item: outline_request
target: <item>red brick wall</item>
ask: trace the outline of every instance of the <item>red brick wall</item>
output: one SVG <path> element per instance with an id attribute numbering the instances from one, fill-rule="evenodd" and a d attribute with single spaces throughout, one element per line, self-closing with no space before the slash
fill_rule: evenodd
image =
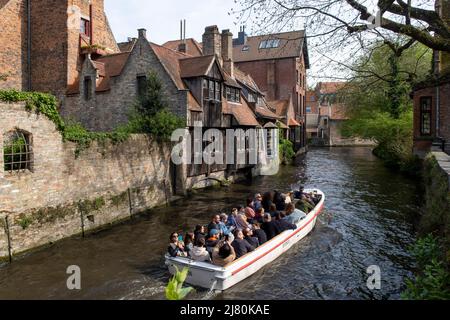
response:
<path id="1" fill-rule="evenodd" d="M 450 151 L 450 83 L 440 85 L 440 118 L 440 127 L 438 135 L 436 131 L 436 88 L 432 87 L 414 91 L 414 149 L 417 154 L 422 154 L 428 151 L 431 146 L 432 139 L 437 135 L 444 139 L 446 142 L 446 152 Z M 420 97 L 432 97 L 432 115 L 431 136 L 422 137 L 420 134 Z"/>
<path id="2" fill-rule="evenodd" d="M 57 0 L 33 0 L 31 3 L 31 12 L 32 16 L 31 21 L 32 42 L 31 57 L 31 65 L 32 91 L 50 92 L 61 98 L 65 91 L 67 83 L 67 63 L 66 59 L 67 55 L 67 1 Z"/>
<path id="3" fill-rule="evenodd" d="M 291 95 L 296 112 L 300 111 L 301 116 L 305 114 L 305 106 L 303 100 L 306 94 L 306 75 L 305 65 L 303 62 L 303 58 L 297 60 L 296 58 L 286 58 L 288 59 L 268 60 L 262 60 L 246 62 L 239 62 L 235 64 L 239 69 L 251 75 L 263 92 L 266 93 L 266 97 L 269 101 L 276 100 L 282 100 L 289 99 L 290 95 Z M 302 75 L 302 79 L 301 83 L 297 83 L 297 74 L 296 70 L 298 70 L 300 75 Z M 300 110 L 298 95 L 301 94 L 301 100 L 300 104 L 302 107 Z"/>
<path id="4" fill-rule="evenodd" d="M 26 51 L 27 47 L 26 28 L 26 9 L 24 0 L 0 0 L 0 74 L 5 74 L 8 76 L 7 81 L 0 81 L 0 89 L 7 89 L 14 88 L 19 90 L 26 89 L 27 83 L 27 72 Z"/>

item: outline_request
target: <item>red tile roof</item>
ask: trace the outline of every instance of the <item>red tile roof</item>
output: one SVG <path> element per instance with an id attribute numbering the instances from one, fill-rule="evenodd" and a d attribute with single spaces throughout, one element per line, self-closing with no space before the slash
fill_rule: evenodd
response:
<path id="1" fill-rule="evenodd" d="M 295 127 L 301 126 L 300 123 L 298 123 L 295 119 L 291 118 L 290 118 L 288 122 L 288 125 L 291 126 L 297 126 Z"/>
<path id="2" fill-rule="evenodd" d="M 332 94 L 336 93 L 346 85 L 346 82 L 319 82 L 317 85 L 316 89 L 319 93 L 324 94 Z"/>
<path id="3" fill-rule="evenodd" d="M 236 104 L 227 102 L 227 106 L 235 118 L 239 125 L 246 126 L 260 126 L 254 115 L 254 114 L 243 98 L 242 100 L 242 104 Z"/>
<path id="4" fill-rule="evenodd" d="M 187 89 L 183 81 L 181 76 L 180 63 L 179 64 L 180 59 L 184 59 L 190 56 L 170 49 L 168 48 L 151 43 L 151 47 L 155 53 L 165 69 L 179 90 L 183 90 Z"/>
<path id="5" fill-rule="evenodd" d="M 208 73 L 215 60 L 215 55 L 208 55 L 210 56 L 190 57 L 186 58 L 179 61 L 181 78 L 188 78 L 193 77 L 206 76 Z"/>
<path id="6" fill-rule="evenodd" d="M 272 108 L 276 110 L 276 114 L 281 117 L 286 117 L 287 115 L 289 104 L 289 100 L 276 100 L 274 101 L 269 101 L 268 103 Z"/>
<path id="7" fill-rule="evenodd" d="M 129 57 L 130 53 L 131 52 L 122 52 L 124 53 L 120 53 L 103 56 L 95 60 L 96 65 L 101 65 L 97 63 L 103 64 L 105 69 L 105 75 L 112 77 L 119 76 L 122 72 Z"/>
<path id="8" fill-rule="evenodd" d="M 186 52 L 188 55 L 195 56 L 201 56 L 202 54 L 202 50 L 201 46 L 195 39 L 189 38 L 190 39 L 186 39 Z M 182 40 L 174 40 L 166 42 L 161 46 L 163 46 L 172 50 L 177 51 L 179 46 L 182 42 Z"/>
<path id="9" fill-rule="evenodd" d="M 246 44 L 235 46 L 233 51 L 234 55 L 234 61 L 239 62 L 272 59 L 276 59 L 301 56 L 302 50 L 304 49 L 305 39 L 305 33 L 302 29 L 301 31 L 295 31 L 268 35 L 248 37 Z M 278 48 L 260 49 L 260 43 L 265 40 L 273 40 L 271 39 L 280 40 Z M 247 45 L 248 50 L 241 50 Z"/>

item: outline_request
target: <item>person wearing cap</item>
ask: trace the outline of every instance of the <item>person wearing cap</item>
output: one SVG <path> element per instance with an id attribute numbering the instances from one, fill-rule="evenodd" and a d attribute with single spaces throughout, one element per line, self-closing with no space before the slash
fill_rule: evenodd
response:
<path id="1" fill-rule="evenodd" d="M 213 248 L 218 244 L 220 236 L 220 231 L 217 229 L 211 229 L 209 232 L 209 237 L 206 241 L 206 243 L 207 249 L 210 249 L 210 247 L 212 252 L 212 247 Z M 209 251 L 211 250 L 208 250 Z"/>

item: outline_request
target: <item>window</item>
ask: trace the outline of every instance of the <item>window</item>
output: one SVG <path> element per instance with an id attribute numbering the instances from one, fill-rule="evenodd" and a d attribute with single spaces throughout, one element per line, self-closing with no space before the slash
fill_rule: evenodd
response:
<path id="1" fill-rule="evenodd" d="M 137 92 L 139 97 L 144 97 L 146 93 L 147 89 L 147 79 L 145 75 L 140 75 L 138 76 L 137 77 Z"/>
<path id="2" fill-rule="evenodd" d="M 221 84 L 218 82 L 214 82 L 215 84 L 215 100 L 217 101 L 221 101 Z"/>
<path id="3" fill-rule="evenodd" d="M 272 131 L 273 130 L 269 129 L 267 131 L 267 154 L 269 157 L 273 155 L 273 149 L 272 151 L 273 146 Z"/>
<path id="4" fill-rule="evenodd" d="M 432 110 L 431 109 L 432 101 L 431 97 L 421 97 L 420 102 L 420 134 L 423 135 L 431 135 L 431 114 Z"/>
<path id="5" fill-rule="evenodd" d="M 227 101 L 239 103 L 240 101 L 240 91 L 238 88 L 228 87 L 227 87 L 226 91 L 226 95 Z"/>
<path id="6" fill-rule="evenodd" d="M 80 33 L 84 35 L 89 37 L 90 35 L 90 21 L 86 19 L 82 18 L 81 17 L 80 29 Z"/>
<path id="7" fill-rule="evenodd" d="M 260 44 L 259 49 L 263 49 L 278 48 L 279 46 L 280 40 L 278 39 L 271 39 L 267 40 L 264 40 L 260 42 Z"/>
<path id="8" fill-rule="evenodd" d="M 311 113 L 312 111 L 311 107 L 307 106 L 306 109 L 306 113 Z"/>
<path id="9" fill-rule="evenodd" d="M 92 97 L 92 81 L 91 77 L 86 77 L 84 80 L 84 96 L 85 100 L 90 100 Z"/>
<path id="10" fill-rule="evenodd" d="M 23 131 L 19 130 L 15 130 L 4 134 L 3 140 L 4 140 L 3 152 L 4 162 L 4 170 L 11 173 L 15 172 L 19 172 L 32 171 L 33 161 L 33 154 L 31 140 L 31 135 Z"/>
<path id="11" fill-rule="evenodd" d="M 203 87 L 204 99 L 206 100 L 210 100 L 221 101 L 221 94 L 222 96 L 221 89 L 221 84 L 219 81 L 215 81 L 210 79 L 203 79 Z"/>
<path id="12" fill-rule="evenodd" d="M 326 117 L 324 120 L 324 126 L 328 126 L 328 120 Z"/>

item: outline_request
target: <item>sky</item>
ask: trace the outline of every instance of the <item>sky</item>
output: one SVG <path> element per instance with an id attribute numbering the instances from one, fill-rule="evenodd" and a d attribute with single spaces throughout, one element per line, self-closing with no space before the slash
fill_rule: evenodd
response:
<path id="1" fill-rule="evenodd" d="M 120 42 L 126 41 L 128 37 L 137 37 L 137 29 L 142 28 L 147 29 L 147 36 L 150 41 L 158 44 L 162 44 L 169 40 L 180 39 L 180 19 L 186 19 L 186 38 L 194 38 L 200 41 L 205 27 L 211 25 L 218 25 L 220 30 L 229 29 L 236 37 L 239 30 L 239 25 L 235 25 L 235 16 L 228 14 L 232 8 L 236 8 L 235 0 L 105 0 L 105 9 L 112 29 L 117 41 Z"/>

